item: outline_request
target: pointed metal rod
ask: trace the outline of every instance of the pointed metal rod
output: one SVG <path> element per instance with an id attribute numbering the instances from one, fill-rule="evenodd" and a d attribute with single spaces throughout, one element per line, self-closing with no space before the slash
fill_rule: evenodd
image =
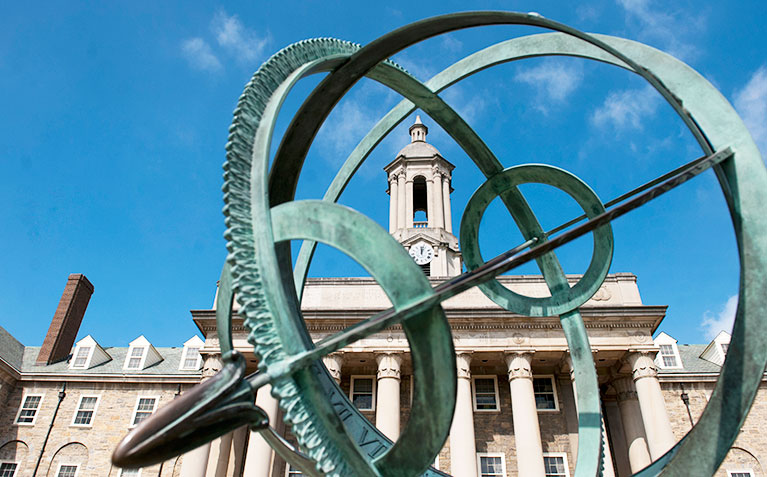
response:
<path id="1" fill-rule="evenodd" d="M 514 268 L 537 258 L 598 228 L 654 199 L 689 180 L 711 167 L 733 156 L 730 147 L 692 161 L 610 202 L 614 204 L 641 191 L 641 194 L 624 203 L 602 213 L 582 224 L 549 240 L 527 249 L 539 240 L 534 238 L 497 256 L 475 269 L 443 283 L 434 288 L 432 293 L 399 310 L 391 308 L 381 312 L 315 344 L 315 348 L 296 355 L 278 365 L 270 366 L 268 373 L 258 373 L 246 377 L 253 390 L 275 379 L 289 375 L 323 356 L 338 350 L 351 343 L 406 320 L 458 294 Z M 562 225 L 551 232 L 562 230 Z"/>
<path id="2" fill-rule="evenodd" d="M 605 203 L 603 207 L 608 208 L 650 188 L 651 187 L 664 181 L 695 165 L 707 160 L 710 156 L 703 156 L 690 162 L 686 163 L 675 169 L 619 196 Z M 579 222 L 588 217 L 584 214 L 560 225 L 549 231 L 546 235 L 549 236 L 567 228 L 574 224 Z"/>

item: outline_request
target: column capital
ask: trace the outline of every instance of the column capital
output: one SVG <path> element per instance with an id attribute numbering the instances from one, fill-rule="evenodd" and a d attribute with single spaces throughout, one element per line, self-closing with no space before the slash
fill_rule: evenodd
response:
<path id="1" fill-rule="evenodd" d="M 532 380 L 533 376 L 531 365 L 534 351 L 530 350 L 522 350 L 518 351 L 505 352 L 505 359 L 508 369 L 508 377 L 509 381 L 519 378 L 526 378 Z"/>
<path id="2" fill-rule="evenodd" d="M 222 357 L 220 353 L 211 353 L 207 354 L 204 360 L 202 370 L 202 379 L 204 380 L 213 376 L 219 372 L 222 369 L 223 365 Z"/>
<path id="3" fill-rule="evenodd" d="M 615 389 L 617 394 L 617 398 L 618 402 L 621 402 L 629 400 L 637 400 L 638 398 L 636 390 L 633 381 L 629 376 L 625 376 L 614 379 L 611 384 Z"/>
<path id="4" fill-rule="evenodd" d="M 323 357 L 322 360 L 324 364 L 333 378 L 337 383 L 340 383 L 342 374 L 342 368 L 344 360 L 344 351 L 338 351 L 329 354 Z"/>
<path id="5" fill-rule="evenodd" d="M 472 352 L 456 352 L 456 359 L 457 377 L 460 379 L 471 379 L 470 365 L 472 358 Z"/>
<path id="6" fill-rule="evenodd" d="M 629 364 L 634 381 L 648 377 L 657 379 L 658 369 L 654 361 L 655 351 L 645 350 L 629 350 L 629 353 L 624 360 Z"/>
<path id="7" fill-rule="evenodd" d="M 401 374 L 400 369 L 402 360 L 401 353 L 393 352 L 381 352 L 376 354 L 375 358 L 378 365 L 377 374 L 377 379 L 388 378 L 394 378 L 400 381 Z"/>

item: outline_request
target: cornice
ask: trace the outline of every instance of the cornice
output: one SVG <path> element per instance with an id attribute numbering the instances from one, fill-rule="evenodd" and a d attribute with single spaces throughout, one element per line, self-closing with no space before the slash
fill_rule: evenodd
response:
<path id="1" fill-rule="evenodd" d="M 85 374 L 75 375 L 66 373 L 22 373 L 20 381 L 27 382 L 33 381 L 72 382 L 136 383 L 157 384 L 169 383 L 172 384 L 198 384 L 201 378 L 201 374 L 195 375 L 129 375 L 119 374 L 83 375 Z"/>

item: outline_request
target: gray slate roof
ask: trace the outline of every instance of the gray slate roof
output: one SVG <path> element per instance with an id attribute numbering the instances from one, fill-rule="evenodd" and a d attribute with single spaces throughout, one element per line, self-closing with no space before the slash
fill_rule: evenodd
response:
<path id="1" fill-rule="evenodd" d="M 19 372 L 22 368 L 22 364 L 24 349 L 25 347 L 6 330 L 0 326 L 0 358 L 12 366 Z"/>
<path id="2" fill-rule="evenodd" d="M 92 374 L 96 375 L 103 374 L 146 375 L 199 375 L 201 370 L 179 370 L 183 351 L 183 347 L 154 347 L 163 358 L 163 360 L 142 370 L 130 370 L 122 369 L 129 349 L 129 347 L 107 347 L 103 348 L 113 359 L 89 369 L 70 369 L 68 361 L 63 361 L 49 365 L 36 365 L 35 361 L 40 349 L 39 346 L 24 347 L 23 354 L 23 363 L 20 368 L 23 373 L 68 374 Z"/>
<path id="3" fill-rule="evenodd" d="M 709 344 L 679 344 L 678 349 L 682 362 L 683 368 L 675 369 L 662 369 L 658 371 L 663 374 L 694 373 L 713 373 L 717 374 L 721 371 L 721 367 L 709 361 L 700 358 L 700 356 Z"/>

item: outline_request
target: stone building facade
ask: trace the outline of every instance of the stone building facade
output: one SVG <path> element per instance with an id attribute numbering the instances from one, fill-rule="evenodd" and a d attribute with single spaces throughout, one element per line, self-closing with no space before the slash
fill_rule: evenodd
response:
<path id="1" fill-rule="evenodd" d="M 111 450 L 136 419 L 136 412 L 148 413 L 221 367 L 214 308 L 192 311 L 192 317 L 205 339 L 193 338 L 180 348 L 154 348 L 140 336 L 126 348 L 101 348 L 90 336 L 56 351 L 67 359 L 39 365 L 40 348 L 22 346 L 6 333 L 0 333 L 0 403 L 0 465 L 15 464 L 14 472 L 0 470 L 0 477 L 30 475 L 42 454 L 38 475 L 68 477 L 61 469 L 77 462 L 77 477 L 112 475 L 207 477 L 294 477 L 300 475 L 272 452 L 259 435 L 243 427 L 173 461 L 131 473 L 111 468 L 108 459 Z M 458 380 L 456 409 L 450 435 L 433 467 L 457 477 L 522 476 L 571 476 L 577 463 L 577 406 L 568 349 L 558 317 L 530 318 L 501 309 L 475 288 L 442 303 L 454 336 Z M 684 345 L 659 330 L 667 307 L 643 304 L 635 275 L 615 272 L 581 309 L 600 382 L 607 447 L 604 475 L 624 477 L 635 473 L 674 445 L 696 422 L 710 397 L 727 351 L 729 335 L 723 332 L 707 345 Z M 405 246 L 435 287 L 461 271 L 461 253 L 452 228 L 450 200 L 453 166 L 425 141 L 429 129 L 418 119 L 410 129 L 411 141 L 385 169 L 389 181 L 390 233 Z M 409 420 L 413 381 L 409 347 L 401 327 L 395 326 L 322 359 L 342 391 L 383 434 L 394 441 Z M 392 305 L 380 287 L 370 278 L 309 278 L 303 293 L 302 309 L 309 333 L 317 341 Z M 730 477 L 765 476 L 762 460 L 767 456 L 767 438 L 760 431 L 767 414 L 766 390 L 762 388 L 739 438 L 716 475 Z M 547 287 L 541 276 L 502 276 L 499 282 L 517 293 L 534 297 L 547 296 Z M 290 441 L 290 433 L 281 422 L 279 406 L 267 388 L 260 389 L 255 402 L 269 414 L 272 425 Z M 242 318 L 235 317 L 233 325 L 234 346 L 248 358 L 249 373 L 257 370 Z M 92 426 L 76 426 L 77 415 L 92 406 Z M 36 398 L 41 396 L 31 423 L 23 423 Z M 64 382 L 66 394 L 56 415 L 58 396 Z M 47 442 L 43 444 L 51 422 L 55 422 Z M 367 450 L 374 455 L 382 450 L 374 445 Z M 132 360 L 140 369 L 125 369 Z"/>
<path id="2" fill-rule="evenodd" d="M 0 326 L 0 477 L 40 476 L 45 477 L 131 476 L 136 475 L 167 477 L 180 476 L 181 458 L 137 471 L 125 470 L 113 467 L 110 461 L 112 451 L 129 430 L 157 409 L 200 381 L 202 359 L 199 353 L 204 341 L 195 336 L 179 347 L 154 347 L 141 335 L 125 347 L 102 347 L 90 334 L 74 343 L 93 287 L 84 276 L 76 274 L 70 276 L 50 329 L 42 346 L 24 346 Z"/>

